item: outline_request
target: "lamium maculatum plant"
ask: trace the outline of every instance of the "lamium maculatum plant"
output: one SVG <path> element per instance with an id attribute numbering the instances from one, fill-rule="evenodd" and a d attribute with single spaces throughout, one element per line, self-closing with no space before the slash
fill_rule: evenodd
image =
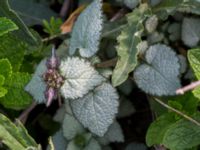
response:
<path id="1" fill-rule="evenodd" d="M 146 150 L 148 146 L 152 149 L 177 150 L 198 150 L 200 143 L 200 114 L 199 110 L 200 88 L 200 28 L 200 0 L 111 0 L 107 1 L 99 0 L 77 1 L 72 2 L 64 1 L 20 0 L 2 0 L 0 4 L 0 113 L 0 149 L 23 150 L 109 150 L 114 149 L 137 150 Z M 51 8 L 57 10 L 61 4 L 60 18 Z M 66 14 L 71 14 L 63 24 Z M 142 111 L 148 118 L 140 117 Z M 43 136 L 49 138 L 48 142 L 43 140 Z M 15 124 L 11 121 L 16 118 Z M 33 137 L 29 136 L 28 131 Z"/>

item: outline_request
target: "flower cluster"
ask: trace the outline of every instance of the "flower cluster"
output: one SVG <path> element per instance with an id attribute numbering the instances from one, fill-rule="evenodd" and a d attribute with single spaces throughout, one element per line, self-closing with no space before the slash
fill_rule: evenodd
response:
<path id="1" fill-rule="evenodd" d="M 52 102 L 52 100 L 57 98 L 58 96 L 58 91 L 61 86 L 62 85 L 64 81 L 63 77 L 59 74 L 58 69 L 60 64 L 60 60 L 59 59 L 56 55 L 55 53 L 55 49 L 53 46 L 52 50 L 52 54 L 50 58 L 46 60 L 47 71 L 43 74 L 43 78 L 47 85 L 47 87 L 45 93 L 45 97 L 47 100 L 47 104 L 46 102 L 47 108 Z"/>

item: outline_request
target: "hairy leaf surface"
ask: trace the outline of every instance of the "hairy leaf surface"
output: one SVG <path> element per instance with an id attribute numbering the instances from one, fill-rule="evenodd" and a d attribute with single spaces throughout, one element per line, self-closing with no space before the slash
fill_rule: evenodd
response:
<path id="1" fill-rule="evenodd" d="M 200 19 L 194 18 L 184 18 L 182 26 L 182 39 L 185 44 L 190 47 L 193 47 L 197 45 L 200 40 L 200 28 L 199 30 Z"/>
<path id="2" fill-rule="evenodd" d="M 108 130 L 103 137 L 101 137 L 97 140 L 103 145 L 107 145 L 111 142 L 124 142 L 124 137 L 123 132 L 120 125 L 117 121 L 114 121 L 110 126 L 108 129 Z"/>
<path id="3" fill-rule="evenodd" d="M 101 0 L 96 0 L 91 4 L 81 13 L 76 22 L 73 28 L 72 35 L 70 43 L 69 52 L 70 55 L 73 55 L 76 51 L 78 49 L 81 56 L 84 57 L 90 57 L 94 55 L 98 50 L 98 49 L 100 38 L 102 27 L 103 22 L 102 15 L 102 9 L 101 11 L 102 4 Z"/>
<path id="4" fill-rule="evenodd" d="M 61 93 L 66 99 L 68 98 L 73 99 L 81 97 L 86 94 L 95 87 L 101 84 L 105 79 L 93 68 L 89 62 L 83 59 L 81 59 L 77 57 L 71 57 L 73 58 L 68 57 L 67 59 L 62 61 L 60 66 L 60 70 L 61 74 L 64 78 L 65 79 L 64 83 L 61 88 Z"/>
<path id="5" fill-rule="evenodd" d="M 83 127 L 72 115 L 66 114 L 65 113 L 65 117 L 63 123 L 63 127 L 62 125 L 63 129 L 63 133 L 66 139 L 69 140 L 73 139 L 77 134 L 80 134 L 84 132 L 84 128 Z"/>
<path id="6" fill-rule="evenodd" d="M 45 103 L 46 101 L 44 94 L 46 87 L 46 85 L 42 78 L 42 76 L 47 69 L 46 66 L 46 59 L 45 59 L 41 61 L 39 65 L 38 65 L 34 74 L 32 77 L 31 81 L 26 85 L 25 90 L 31 94 L 36 102 L 41 103 Z"/>
<path id="7" fill-rule="evenodd" d="M 52 137 L 52 142 L 55 148 L 55 150 L 65 150 L 67 146 L 68 142 L 67 144 L 67 141 L 63 135 L 63 134 L 62 130 L 60 130 L 56 132 Z M 51 150 L 49 145 L 47 149 L 47 150 Z"/>
<path id="8" fill-rule="evenodd" d="M 151 46 L 147 51 L 145 56 L 146 62 L 146 63 L 139 65 L 136 69 L 134 73 L 134 77 L 135 81 L 139 87 L 147 93 L 160 96 L 165 95 L 175 95 L 175 91 L 181 86 L 180 84 L 179 77 L 178 79 L 180 64 L 179 66 L 178 58 L 171 48 L 166 46 L 162 44 L 158 44 Z"/>
<path id="9" fill-rule="evenodd" d="M 72 100 L 71 103 L 72 109 L 77 119 L 82 123 L 84 127 L 89 128 L 90 131 L 98 135 L 99 136 L 103 136 L 107 130 L 108 128 L 112 123 L 115 116 L 116 115 L 119 103 L 118 100 L 118 96 L 115 89 L 109 84 L 107 83 L 103 83 L 103 84 L 99 86 L 93 91 L 89 93 L 83 97 L 75 100 Z"/>

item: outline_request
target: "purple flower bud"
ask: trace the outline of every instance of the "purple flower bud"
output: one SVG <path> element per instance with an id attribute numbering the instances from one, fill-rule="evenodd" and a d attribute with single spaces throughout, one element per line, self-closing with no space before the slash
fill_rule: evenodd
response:
<path id="1" fill-rule="evenodd" d="M 52 87 L 48 88 L 45 92 L 45 96 L 47 100 L 46 106 L 48 106 L 46 107 L 50 106 L 51 102 L 52 104 L 53 98 L 54 100 L 57 96 L 57 91 L 53 88 Z"/>
<path id="2" fill-rule="evenodd" d="M 56 55 L 55 51 L 55 47 L 52 48 L 52 53 L 50 58 L 48 59 L 47 60 L 47 64 L 46 62 L 47 68 L 52 69 L 57 69 L 59 67 L 60 63 L 60 61 Z"/>

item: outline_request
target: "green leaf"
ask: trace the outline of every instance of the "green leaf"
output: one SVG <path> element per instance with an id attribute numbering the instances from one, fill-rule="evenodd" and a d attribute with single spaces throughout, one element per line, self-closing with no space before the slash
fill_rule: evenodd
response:
<path id="1" fill-rule="evenodd" d="M 6 96 L 5 95 L 7 92 L 7 88 L 6 90 L 3 86 L 2 88 L 3 83 L 4 85 L 5 77 L 0 74 L 0 97 Z"/>
<path id="2" fill-rule="evenodd" d="M 18 28 L 15 23 L 14 23 L 9 19 L 2 17 L 0 17 L 0 36 L 1 36 L 7 33 L 18 29 Z"/>
<path id="3" fill-rule="evenodd" d="M 182 74 L 186 72 L 188 67 L 187 57 L 186 59 L 186 57 L 182 55 L 178 55 L 180 66 L 180 73 Z"/>
<path id="4" fill-rule="evenodd" d="M 51 150 L 55 150 L 55 147 L 51 137 L 50 136 L 48 141 L 49 145 L 49 149 Z"/>
<path id="5" fill-rule="evenodd" d="M 3 87 L 0 87 L 0 97 L 2 97 L 6 95 L 8 91 L 6 91 L 8 90 Z"/>
<path id="6" fill-rule="evenodd" d="M 192 47 L 197 46 L 197 45 L 200 40 L 200 29 L 198 28 L 200 23 L 200 19 L 196 18 L 184 18 L 182 26 L 182 35 L 181 37 L 185 45 L 190 46 L 188 47 Z"/>
<path id="7" fill-rule="evenodd" d="M 73 139 L 76 135 L 81 134 L 85 131 L 83 127 L 72 115 L 66 114 L 65 113 L 65 117 L 63 123 L 63 127 L 62 125 L 63 129 L 63 133 L 66 139 L 69 140 Z"/>
<path id="8" fill-rule="evenodd" d="M 51 17 L 50 22 L 47 22 L 47 20 L 43 20 L 44 30 L 44 32 L 48 33 L 50 36 L 56 35 L 60 33 L 61 33 L 60 27 L 62 24 L 62 20 L 59 18 L 55 19 L 54 17 Z"/>
<path id="9" fill-rule="evenodd" d="M 59 131 L 55 133 L 52 137 L 52 141 L 55 148 L 55 150 L 65 150 L 67 146 L 67 144 L 68 144 L 66 139 L 64 138 L 62 130 L 59 130 Z M 49 145 L 47 149 L 48 150 L 52 150 Z"/>
<path id="10" fill-rule="evenodd" d="M 188 58 L 190 65 L 192 68 L 194 72 L 194 73 L 198 80 L 200 80 L 200 67 L 199 69 L 200 61 L 200 49 L 196 48 L 198 49 L 192 49 L 188 51 Z M 193 92 L 194 96 L 198 98 L 200 98 L 200 87 L 198 87 L 194 89 Z"/>
<path id="11" fill-rule="evenodd" d="M 176 121 L 173 113 L 168 113 L 164 115 L 163 115 L 153 122 L 149 128 L 147 133 L 146 140 L 148 146 L 158 145 L 163 145 L 167 148 L 171 150 L 184 150 L 192 148 L 199 145 L 200 143 L 199 139 L 200 137 L 200 127 L 193 123 L 194 122 L 189 121 L 184 118 L 177 121 Z M 198 112 L 191 117 L 200 122 L 200 114 Z"/>
<path id="12" fill-rule="evenodd" d="M 0 74 L 0 86 L 2 86 L 4 84 L 5 78 L 4 76 Z"/>
<path id="13" fill-rule="evenodd" d="M 124 137 L 123 132 L 120 125 L 117 121 L 114 121 L 110 126 L 104 136 L 97 139 L 100 144 L 103 145 L 108 145 L 109 143 L 116 142 L 124 142 Z"/>
<path id="14" fill-rule="evenodd" d="M 5 81 L 6 83 L 8 79 L 9 80 L 12 74 L 12 67 L 8 59 L 0 59 L 0 74 L 3 75 L 6 81 Z"/>
<path id="15" fill-rule="evenodd" d="M 148 129 L 146 136 L 146 142 L 148 146 L 150 146 L 162 144 L 162 143 L 165 133 L 171 125 L 175 123 L 175 119 L 173 114 L 171 113 L 166 113 L 168 114 L 163 115 L 157 119 L 157 120 L 152 123 Z"/>
<path id="16" fill-rule="evenodd" d="M 196 0 L 186 0 L 188 1 L 184 1 L 183 5 L 182 3 L 181 5 L 178 9 L 178 11 L 185 13 L 190 13 L 198 15 L 200 15 L 200 1 Z"/>
<path id="17" fill-rule="evenodd" d="M 187 114 L 191 114 L 190 115 L 195 113 L 197 110 L 198 105 L 199 103 L 199 99 L 194 96 L 193 93 L 189 92 L 188 92 L 183 95 L 179 95 L 172 98 L 169 98 L 169 100 L 172 100 L 174 102 L 178 102 L 181 106 L 181 108 L 182 106 L 181 111 Z"/>
<path id="18" fill-rule="evenodd" d="M 44 5 L 38 2 L 28 0 L 9 0 L 9 2 L 11 6 L 11 8 L 15 10 L 17 14 L 18 14 L 27 25 L 30 25 L 41 24 L 43 19 L 50 20 L 50 19 L 52 16 L 56 16 L 56 12 L 55 14 L 51 9 Z"/>
<path id="19" fill-rule="evenodd" d="M 81 150 L 83 148 L 81 148 L 75 144 L 74 140 L 72 140 L 72 142 L 71 140 L 67 146 L 66 150 Z"/>
<path id="20" fill-rule="evenodd" d="M 19 120 L 15 121 L 18 122 L 16 124 L 18 129 L 18 133 L 20 133 L 20 136 L 25 140 L 22 141 L 24 146 L 26 145 L 35 147 L 39 146 L 37 144 L 34 140 L 28 133 L 26 129 L 23 125 Z"/>
<path id="21" fill-rule="evenodd" d="M 0 115 L 0 137 L 2 142 L 6 145 L 12 150 L 25 150 L 26 148 L 31 146 L 37 148 L 38 146 L 34 140 L 30 137 L 25 129 L 22 125 L 22 124 L 18 122 L 18 126 L 17 126 L 11 122 L 8 118 L 1 114 Z"/>
<path id="22" fill-rule="evenodd" d="M 40 62 L 40 63 L 37 67 L 35 72 L 32 78 L 28 84 L 26 85 L 25 90 L 31 94 L 36 102 L 41 103 L 45 103 L 46 101 L 46 97 L 45 99 L 44 93 L 46 89 L 46 85 L 43 79 L 42 80 L 42 75 L 44 74 L 47 69 L 46 64 L 46 59 L 45 59 Z"/>
<path id="23" fill-rule="evenodd" d="M 97 141 L 93 138 L 89 141 L 88 145 L 83 149 L 86 150 L 101 150 L 101 147 Z"/>
<path id="24" fill-rule="evenodd" d="M 150 4 L 151 6 L 155 6 L 161 2 L 163 0 L 150 0 Z"/>
<path id="25" fill-rule="evenodd" d="M 4 83 L 9 81 L 10 78 L 12 74 L 12 68 L 10 63 L 8 59 L 0 59 L 0 97 L 6 96 L 4 95 L 7 94 L 8 91 L 7 90 L 4 86 L 3 88 Z"/>
<path id="26" fill-rule="evenodd" d="M 141 40 L 141 34 L 144 28 L 142 23 L 143 19 L 145 19 L 144 15 L 139 9 L 135 9 L 130 15 L 129 13 L 128 19 L 129 23 L 126 28 L 123 29 L 121 33 L 118 37 L 117 39 L 119 44 L 117 47 L 117 51 L 119 59 L 113 73 L 112 78 L 112 84 L 115 86 L 117 86 L 124 82 L 127 79 L 130 72 L 133 71 L 137 63 L 137 52 L 138 54 L 137 47 L 138 44 Z"/>
<path id="27" fill-rule="evenodd" d="M 117 117 L 120 118 L 122 118 L 130 116 L 135 113 L 136 109 L 135 108 L 130 100 L 123 97 L 121 97 L 120 100 L 120 105 L 118 111 Z"/>
<path id="28" fill-rule="evenodd" d="M 182 12 L 185 13 L 190 13 L 198 15 L 200 14 L 200 3 L 195 0 L 162 0 L 161 2 L 152 9 L 154 13 L 159 14 L 158 16 L 162 19 L 166 19 L 168 16 L 168 15 L 172 14 L 176 11 Z"/>
<path id="29" fill-rule="evenodd" d="M 30 79 L 30 75 L 26 73 L 22 73 L 18 72 L 17 73 L 13 73 L 9 81 L 7 81 L 4 85 L 8 91 L 8 93 L 2 98 L 0 98 L 0 102 L 4 107 L 9 108 L 15 109 L 17 110 L 22 109 L 26 107 L 31 104 L 32 100 L 31 96 L 27 93 L 24 91 L 24 87 Z"/>
<path id="30" fill-rule="evenodd" d="M 146 29 L 148 33 L 152 33 L 155 32 L 158 25 L 158 19 L 156 15 L 152 15 L 154 16 L 150 16 L 145 22 L 145 29 Z"/>
<path id="31" fill-rule="evenodd" d="M 192 92 L 196 98 L 200 99 L 200 87 L 196 87 L 198 88 L 195 88 Z"/>
<path id="32" fill-rule="evenodd" d="M 10 62 L 12 66 L 13 71 L 18 71 L 20 68 L 21 64 L 23 60 L 24 54 L 26 48 L 24 44 L 16 37 L 15 36 L 8 33 L 8 34 L 1 36 L 0 37 L 0 58 L 7 58 Z M 11 67 L 7 68 L 8 69 Z M 0 68 L 2 69 L 4 68 Z M 1 72 L 2 70 L 0 71 Z"/>
<path id="33" fill-rule="evenodd" d="M 9 0 L 4 0 L 0 1 L 0 16 L 5 17 L 12 20 L 19 28 L 19 30 L 13 32 L 13 34 L 17 36 L 17 37 L 23 41 L 25 41 L 30 44 L 33 45 L 37 44 L 36 39 L 33 35 L 28 29 L 26 26 L 18 16 L 10 7 L 8 1 Z"/>
<path id="34" fill-rule="evenodd" d="M 145 57 L 146 63 L 140 65 L 135 69 L 134 76 L 135 81 L 139 88 L 143 90 L 147 93 L 154 95 L 162 96 L 163 95 L 175 95 L 175 93 L 176 89 L 180 88 L 180 81 L 178 77 L 180 73 L 179 71 L 180 67 L 178 58 L 173 50 L 169 47 L 165 45 L 161 44 L 157 44 L 152 46 L 147 50 Z"/>
<path id="35" fill-rule="evenodd" d="M 60 106 L 57 110 L 54 116 L 53 115 L 53 120 L 60 123 L 63 123 L 64 117 L 65 119 L 65 114 L 68 114 L 69 109 L 68 111 L 67 108 L 64 107 L 68 104 L 66 104 L 67 102 L 66 101 L 68 100 L 65 100 L 65 105 Z"/>
<path id="36" fill-rule="evenodd" d="M 67 59 L 62 61 L 59 68 L 60 68 L 61 75 L 63 76 L 65 80 L 64 83 L 61 88 L 61 93 L 65 99 L 69 99 L 67 98 L 73 99 L 82 97 L 95 87 L 99 85 L 104 81 L 105 81 L 105 78 L 100 75 L 91 65 L 89 62 L 83 59 L 81 59 L 77 57 L 68 57 Z"/>
<path id="37" fill-rule="evenodd" d="M 87 145 L 83 147 L 77 145 L 75 141 L 76 140 L 71 141 L 68 145 L 67 149 L 65 150 L 101 150 L 101 147 L 97 141 L 93 138 L 91 139 L 90 139 L 86 141 L 87 143 Z"/>
<path id="38" fill-rule="evenodd" d="M 168 15 L 172 14 L 179 6 L 180 8 L 180 6 L 183 2 L 185 0 L 162 0 L 159 4 L 152 8 L 152 11 L 157 14 L 158 14 L 158 16 L 162 19 L 164 19 L 168 17 Z"/>
<path id="39" fill-rule="evenodd" d="M 69 52 L 70 55 L 72 55 L 77 51 L 75 50 L 79 49 L 79 52 L 82 57 L 90 57 L 94 55 L 98 50 L 98 49 L 100 38 L 102 27 L 103 22 L 102 15 L 102 11 L 101 9 L 102 5 L 102 1 L 100 0 L 96 0 L 91 4 L 81 13 L 76 22 L 73 28 L 72 35 L 70 43 Z"/>
<path id="40" fill-rule="evenodd" d="M 109 84 L 107 83 L 103 83 L 103 84 L 99 86 L 89 93 L 83 97 L 75 100 L 71 100 L 70 102 L 71 102 L 72 109 L 76 118 L 82 123 L 84 127 L 89 128 L 90 131 L 98 135 L 99 136 L 103 136 L 107 130 L 108 128 L 112 123 L 115 116 L 116 115 L 119 103 L 118 100 L 118 96 L 115 89 Z"/>
<path id="41" fill-rule="evenodd" d="M 166 132 L 163 138 L 163 144 L 168 148 L 174 150 L 182 150 L 187 148 L 191 148 L 200 144 L 200 127 L 190 121 L 183 119 L 181 119 L 171 126 L 170 127 Z M 200 121 L 200 114 L 198 113 L 193 116 L 193 118 L 199 121 Z"/>
<path id="42" fill-rule="evenodd" d="M 196 78 L 200 80 L 200 66 L 199 68 L 200 62 L 200 49 L 196 48 L 198 49 L 192 49 L 188 51 L 188 59 L 193 70 L 195 74 L 195 76 L 198 77 Z"/>
<path id="43" fill-rule="evenodd" d="M 124 0 L 124 4 L 128 7 L 132 9 L 136 7 L 140 2 L 139 0 Z"/>
<path id="44" fill-rule="evenodd" d="M 106 133 L 104 137 L 108 139 L 109 142 L 124 142 L 124 137 L 122 129 L 120 125 L 117 121 L 114 121 L 110 126 L 107 133 Z"/>

